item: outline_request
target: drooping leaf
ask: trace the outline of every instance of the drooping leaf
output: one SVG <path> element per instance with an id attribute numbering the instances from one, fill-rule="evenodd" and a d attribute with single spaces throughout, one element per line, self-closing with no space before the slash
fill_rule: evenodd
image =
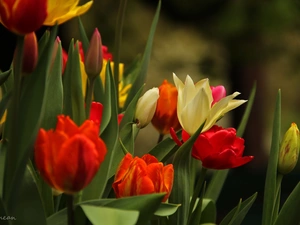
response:
<path id="1" fill-rule="evenodd" d="M 112 208 L 103 207 L 99 206 L 81 205 L 82 208 L 90 222 L 95 225 L 101 225 L 105 224 L 114 225 L 135 225 L 137 221 L 139 216 L 139 212 L 134 210 L 128 210 Z"/>

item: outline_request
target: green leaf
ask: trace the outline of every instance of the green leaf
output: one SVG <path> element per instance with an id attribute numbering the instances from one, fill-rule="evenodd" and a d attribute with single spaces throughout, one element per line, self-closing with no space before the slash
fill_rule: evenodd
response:
<path id="1" fill-rule="evenodd" d="M 218 170 L 214 171 L 214 174 L 209 184 L 205 194 L 205 198 L 209 198 L 216 202 L 222 190 L 228 174 L 230 170 L 226 169 L 228 170 Z M 244 133 L 246 125 L 248 121 L 252 107 L 254 102 L 256 90 L 256 84 L 254 84 L 251 91 L 245 112 L 244 113 L 241 121 L 237 130 L 237 136 L 238 136 L 242 137 Z"/>
<path id="2" fill-rule="evenodd" d="M 300 206 L 300 183 L 298 183 L 283 205 L 280 211 L 276 221 L 275 220 L 275 225 L 294 225 L 299 224 L 300 218 L 299 208 Z"/>
<path id="3" fill-rule="evenodd" d="M 43 118 L 41 122 L 41 127 L 47 130 L 54 128 L 55 128 L 57 121 L 57 115 L 62 114 L 63 106 L 63 97 L 62 74 L 62 52 L 61 43 L 59 43 L 56 56 L 48 77 L 47 84 L 49 88 L 47 90 L 47 95 L 44 102 L 45 102 L 45 112 Z"/>
<path id="4" fill-rule="evenodd" d="M 110 225 L 132 225 L 136 224 L 136 223 L 138 219 L 139 213 L 138 211 L 130 210 L 119 209 L 95 206 L 85 205 L 81 205 L 82 208 L 87 217 L 92 224 L 97 225 L 109 224 Z"/>
<path id="5" fill-rule="evenodd" d="M 174 169 L 174 175 L 173 188 L 169 198 L 169 202 L 177 204 L 183 204 L 182 205 L 175 214 L 170 216 L 170 221 L 172 225 L 183 225 L 187 224 L 189 215 L 190 195 L 191 197 L 190 188 L 190 172 L 191 150 L 193 145 L 200 133 L 203 127 L 204 122 L 199 129 L 179 148 L 174 157 L 173 163 Z"/>
<path id="6" fill-rule="evenodd" d="M 166 162 L 178 149 L 179 147 L 174 141 L 174 140 L 168 137 L 167 137 L 153 148 L 154 149 L 150 150 L 149 154 L 154 155 L 158 160 L 162 162 Z M 176 134 L 180 140 L 181 138 L 181 130 L 176 133 Z"/>
<path id="7" fill-rule="evenodd" d="M 103 110 L 101 124 L 101 134 L 104 131 L 110 122 L 112 117 L 112 110 L 113 110 L 112 106 L 113 106 L 117 103 L 113 102 L 113 96 L 111 95 L 116 94 L 111 91 L 115 90 L 115 88 L 112 83 L 113 83 L 111 70 L 110 65 L 110 63 L 107 63 L 106 65 L 105 92 L 105 97 L 102 103 L 103 105 Z"/>
<path id="8" fill-rule="evenodd" d="M 151 219 L 154 214 L 159 207 L 163 198 L 165 194 L 161 194 L 152 194 L 137 196 L 122 198 L 111 201 L 104 204 L 103 205 L 103 206 L 121 209 L 134 210 L 135 210 L 139 211 L 139 218 L 137 224 L 138 225 L 144 225 L 147 221 Z"/>
<path id="9" fill-rule="evenodd" d="M 133 121 L 135 116 L 136 106 L 139 99 L 141 95 L 144 85 L 136 92 L 136 93 L 134 97 L 129 104 L 119 125 L 121 131 L 123 128 L 123 127 L 129 123 L 133 123 L 135 121 Z"/>
<path id="10" fill-rule="evenodd" d="M 134 82 L 128 94 L 124 107 L 126 108 L 133 98 L 138 90 L 141 88 L 145 81 L 146 76 L 147 74 L 148 66 L 150 59 L 153 41 L 155 32 L 159 17 L 161 5 L 161 1 L 159 1 L 155 15 L 151 26 L 150 31 L 145 49 L 141 63 L 139 69 L 135 75 Z"/>
<path id="11" fill-rule="evenodd" d="M 0 200 L 0 213 L 1 217 L 8 217 L 8 216 L 7 212 L 6 207 L 1 197 Z M 10 220 L 2 220 L 1 218 L 0 222 L 1 220 L 1 225 L 11 225 L 15 217 L 14 217 Z"/>
<path id="12" fill-rule="evenodd" d="M 278 92 L 276 105 L 274 115 L 273 127 L 272 136 L 272 141 L 271 145 L 270 156 L 268 164 L 267 173 L 265 183 L 264 195 L 263 210 L 262 221 L 262 225 L 270 225 L 273 217 L 273 212 L 274 206 L 276 202 L 276 191 L 277 173 L 277 169 L 278 159 L 280 140 L 281 118 L 281 94 L 280 89 Z"/>
<path id="13" fill-rule="evenodd" d="M 14 88 L 13 99 L 8 110 L 7 121 L 4 128 L 8 128 L 8 137 L 9 143 L 6 156 L 5 175 L 5 186 L 3 198 L 7 202 L 7 206 L 9 211 L 15 207 L 19 194 L 20 188 L 27 163 L 28 157 L 32 154 L 33 146 L 44 111 L 45 104 L 45 97 L 47 94 L 47 79 L 51 62 L 53 45 L 56 35 L 57 27 L 54 27 L 48 42 L 39 60 L 35 71 L 30 75 L 23 78 L 23 80 L 27 85 L 23 87 L 21 99 L 19 99 L 20 96 L 15 89 L 19 85 L 15 84 Z"/>
<path id="14" fill-rule="evenodd" d="M 210 199 L 203 199 L 202 204 L 202 210 L 200 224 L 207 223 L 215 222 L 216 220 L 216 207 L 214 202 Z"/>
<path id="15" fill-rule="evenodd" d="M 78 24 L 80 36 L 81 41 L 84 52 L 86 54 L 87 51 L 89 46 L 89 40 L 86 34 L 85 29 L 83 25 L 80 17 L 78 15 L 77 19 L 78 17 Z"/>
<path id="16" fill-rule="evenodd" d="M 68 58 L 65 70 L 63 77 L 63 105 L 63 115 L 69 115 L 77 125 L 81 125 L 86 118 L 85 111 L 83 94 L 82 87 L 82 83 L 80 67 L 79 51 L 77 42 L 74 49 L 74 41 L 72 40 L 69 46 Z"/>
<path id="17" fill-rule="evenodd" d="M 7 80 L 10 75 L 11 77 L 12 71 L 12 69 L 10 69 L 4 72 L 0 72 L 0 85 L 1 85 Z"/>
<path id="18" fill-rule="evenodd" d="M 177 211 L 178 207 L 182 206 L 179 204 L 162 203 L 161 203 L 159 207 L 155 212 L 154 215 L 157 216 L 163 217 L 172 215 L 173 214 Z"/>
<path id="19" fill-rule="evenodd" d="M 43 206 L 38 189 L 37 185 L 37 181 L 35 178 L 35 172 L 33 168 L 29 166 L 26 166 L 24 178 L 22 184 L 17 188 L 21 191 L 17 202 L 14 206 L 14 210 L 10 213 L 18 219 L 12 224 L 19 225 L 29 224 L 32 225 L 46 225 L 46 217 Z"/>
<path id="20" fill-rule="evenodd" d="M 224 218 L 219 225 L 237 225 L 241 224 L 244 218 L 248 212 L 255 200 L 257 196 L 257 192 L 250 197 L 244 201 L 238 204 L 238 206 L 231 210 Z"/>

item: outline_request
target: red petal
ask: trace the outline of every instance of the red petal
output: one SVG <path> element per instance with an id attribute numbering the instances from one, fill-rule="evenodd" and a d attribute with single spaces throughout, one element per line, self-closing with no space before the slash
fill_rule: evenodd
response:
<path id="1" fill-rule="evenodd" d="M 210 155 L 204 159 L 203 158 L 202 163 L 203 167 L 213 169 L 226 169 L 238 167 L 245 164 L 249 162 L 253 159 L 253 156 L 240 157 L 236 155 L 234 151 L 230 149 L 228 150 L 226 150 L 219 154 L 217 153 Z"/>
<path id="2" fill-rule="evenodd" d="M 54 175 L 56 183 L 56 187 L 55 188 L 69 194 L 75 193 L 79 191 L 89 184 L 94 176 L 98 170 L 100 163 L 98 159 L 98 152 L 93 142 L 83 135 L 78 134 L 67 140 L 64 144 L 63 144 L 59 153 L 56 157 L 57 157 L 56 164 L 54 170 Z"/>

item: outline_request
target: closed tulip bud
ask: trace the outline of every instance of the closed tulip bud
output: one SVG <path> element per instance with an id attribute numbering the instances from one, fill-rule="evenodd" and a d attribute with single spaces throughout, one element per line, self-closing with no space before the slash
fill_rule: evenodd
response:
<path id="1" fill-rule="evenodd" d="M 157 101 L 159 97 L 159 89 L 157 88 L 153 88 L 144 93 L 146 94 L 144 94 L 142 97 L 140 97 L 137 103 L 135 114 L 135 118 L 137 123 L 138 128 L 142 128 L 148 125 L 151 121 L 154 115 L 156 109 L 157 103 Z"/>
<path id="2" fill-rule="evenodd" d="M 46 18 L 48 14 L 47 9 L 47 2 L 49 1 L 43 0 L 0 0 L 0 22 L 9 30 L 15 33 L 20 35 L 24 35 L 35 31 L 41 27 Z"/>
<path id="3" fill-rule="evenodd" d="M 156 193 L 166 193 L 162 201 L 165 202 L 168 198 L 170 194 L 172 189 L 174 176 L 174 172 L 173 165 L 171 164 L 164 166 L 164 164 L 158 161 L 153 155 L 147 154 L 140 158 L 138 157 L 134 157 L 129 153 L 127 153 L 120 163 L 116 173 L 115 178 L 113 185 L 112 185 L 117 198 L 147 194 Z"/>
<path id="4" fill-rule="evenodd" d="M 160 85 L 159 90 L 159 97 L 157 101 L 157 105 L 155 113 L 153 118 L 151 122 L 154 127 L 158 130 L 160 134 L 164 135 L 169 133 L 172 126 L 174 130 L 178 130 L 181 127 L 178 120 L 177 113 L 177 97 L 178 93 L 176 87 L 168 82 L 167 80 L 164 80 L 162 84 Z"/>
<path id="5" fill-rule="evenodd" d="M 297 125 L 294 123 L 292 123 L 290 128 L 288 129 L 283 138 L 281 145 L 279 154 L 278 169 L 279 173 L 280 173 L 284 175 L 289 173 L 293 170 L 296 165 L 298 160 L 299 150 L 299 131 Z"/>
<path id="6" fill-rule="evenodd" d="M 38 58 L 38 45 L 36 36 L 37 35 L 33 32 L 30 33 L 25 35 L 24 40 L 23 60 L 22 67 L 22 72 L 25 73 L 29 73 L 33 72 L 37 64 Z"/>
<path id="7" fill-rule="evenodd" d="M 90 41 L 89 47 L 87 51 L 85 60 L 84 64 L 85 66 L 85 70 L 89 78 L 96 78 L 100 73 L 102 69 L 103 64 L 103 60 L 102 43 L 100 34 L 97 28 L 96 28 L 94 32 Z"/>
<path id="8" fill-rule="evenodd" d="M 97 172 L 100 166 L 103 161 L 107 151 L 105 143 L 99 137 L 99 126 L 91 120 L 87 120 L 79 127 L 67 116 L 59 115 L 55 130 L 48 130 L 40 129 L 34 146 L 35 162 L 40 174 L 49 185 L 56 190 L 68 194 L 74 194 L 80 191 L 90 183 Z"/>

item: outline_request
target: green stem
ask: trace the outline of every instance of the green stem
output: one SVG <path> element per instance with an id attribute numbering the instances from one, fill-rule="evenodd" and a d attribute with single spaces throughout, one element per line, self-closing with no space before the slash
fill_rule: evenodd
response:
<path id="1" fill-rule="evenodd" d="M 188 216 L 189 220 L 190 220 L 195 204 L 196 201 L 199 196 L 201 190 L 204 182 L 207 170 L 206 168 L 202 167 L 200 174 L 200 178 L 198 180 L 195 188 L 193 194 L 190 204 L 189 213 L 189 218 Z"/>
<path id="2" fill-rule="evenodd" d="M 163 140 L 164 136 L 165 135 L 160 133 L 159 136 L 157 143 L 157 144 L 161 142 Z"/>
<path id="3" fill-rule="evenodd" d="M 116 97 L 117 101 L 117 105 L 119 108 L 119 88 L 118 90 L 119 84 L 119 73 L 120 53 L 120 48 L 122 40 L 122 34 L 124 21 L 125 13 L 127 2 L 127 0 L 121 0 L 118 13 L 116 28 L 115 39 L 115 46 L 114 59 L 114 78 L 115 86 L 117 93 Z"/>
<path id="4" fill-rule="evenodd" d="M 68 225 L 73 225 L 75 224 L 74 215 L 74 199 L 73 195 L 67 195 L 67 211 L 68 221 Z"/>
<path id="5" fill-rule="evenodd" d="M 95 81 L 96 79 L 94 78 L 90 79 L 89 77 L 88 82 L 87 88 L 86 99 L 86 118 L 88 119 L 90 115 L 90 111 L 93 95 Z"/>

